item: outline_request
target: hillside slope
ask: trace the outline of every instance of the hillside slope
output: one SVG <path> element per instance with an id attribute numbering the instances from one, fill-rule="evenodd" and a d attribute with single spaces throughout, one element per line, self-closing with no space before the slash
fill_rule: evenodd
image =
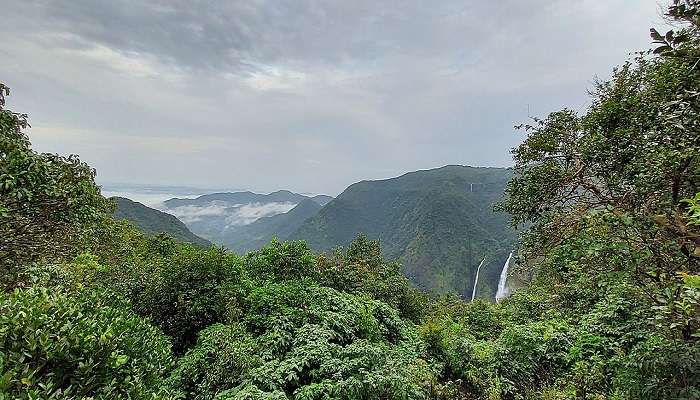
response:
<path id="1" fill-rule="evenodd" d="M 347 246 L 359 232 L 381 241 L 385 257 L 398 260 L 403 264 L 404 273 L 421 287 L 442 292 L 453 291 L 470 298 L 478 264 L 486 255 L 486 261 L 481 271 L 477 293 L 479 297 L 493 299 L 501 269 L 516 240 L 515 232 L 509 227 L 507 215 L 493 212 L 493 204 L 501 198 L 506 184 L 512 175 L 512 171 L 501 168 L 481 168 L 461 166 L 447 166 L 441 168 L 414 172 L 395 178 L 376 181 L 363 181 L 350 186 L 340 195 L 303 224 L 290 238 L 306 240 L 314 250 L 325 251 L 337 245 Z"/>
<path id="2" fill-rule="evenodd" d="M 111 199 L 116 203 L 117 207 L 113 215 L 114 219 L 122 219 L 130 221 L 141 231 L 149 235 L 157 234 L 162 232 L 166 233 L 179 241 L 192 243 L 204 247 L 210 247 L 212 243 L 194 234 L 188 229 L 186 225 L 174 216 L 166 213 L 146 206 L 142 204 L 123 197 L 112 197 Z"/>

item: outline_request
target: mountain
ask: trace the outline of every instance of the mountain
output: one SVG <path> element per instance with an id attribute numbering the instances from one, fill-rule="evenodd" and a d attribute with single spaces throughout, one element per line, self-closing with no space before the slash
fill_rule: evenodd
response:
<path id="1" fill-rule="evenodd" d="M 303 200 L 288 212 L 268 217 L 261 218 L 250 224 L 239 228 L 222 243 L 229 249 L 239 253 L 244 253 L 262 247 L 268 243 L 275 237 L 282 241 L 286 240 L 292 234 L 309 218 L 315 215 L 322 207 L 315 198 Z"/>
<path id="2" fill-rule="evenodd" d="M 187 225 L 190 230 L 198 235 L 218 244 L 223 244 L 234 250 L 242 252 L 259 247 L 261 237 L 271 239 L 274 235 L 282 239 L 285 232 L 298 228 L 302 221 L 301 216 L 308 218 L 312 209 L 316 210 L 331 201 L 332 197 L 324 195 L 308 196 L 285 190 L 280 190 L 269 194 L 260 194 L 251 192 L 215 193 L 203 195 L 193 199 L 175 198 L 163 202 L 167 212 L 176 216 Z M 250 226 L 259 220 L 287 213 L 306 201 L 312 202 L 288 216 L 282 217 Z M 284 224 L 278 220 L 288 220 Z"/>
<path id="3" fill-rule="evenodd" d="M 280 190 L 269 194 L 259 194 L 248 191 L 244 192 L 224 193 L 216 193 L 203 195 L 193 199 L 185 199 L 175 198 L 164 201 L 165 207 L 172 208 L 183 206 L 205 206 L 215 202 L 222 202 L 230 204 L 267 203 L 298 203 L 309 197 L 286 190 Z"/>
<path id="4" fill-rule="evenodd" d="M 194 234 L 188 229 L 186 225 L 174 216 L 169 214 L 146 206 L 142 204 L 123 197 L 112 197 L 117 207 L 112 216 L 116 219 L 122 219 L 130 221 L 140 230 L 148 235 L 152 235 L 164 232 L 181 242 L 186 242 L 205 247 L 210 247 L 212 243 Z"/>
<path id="5" fill-rule="evenodd" d="M 288 239 L 303 239 L 316 251 L 327 251 L 338 245 L 347 246 L 359 232 L 381 241 L 384 256 L 401 262 L 404 273 L 418 286 L 440 292 L 454 291 L 470 299 L 478 264 L 486 257 L 479 279 L 478 296 L 493 299 L 502 267 L 516 241 L 516 235 L 510 226 L 508 216 L 493 211 L 493 204 L 502 198 L 505 186 L 512 176 L 512 170 L 501 168 L 482 168 L 462 166 L 447 166 L 436 169 L 412 172 L 396 178 L 374 181 L 363 181 L 352 185 L 301 225 Z"/>

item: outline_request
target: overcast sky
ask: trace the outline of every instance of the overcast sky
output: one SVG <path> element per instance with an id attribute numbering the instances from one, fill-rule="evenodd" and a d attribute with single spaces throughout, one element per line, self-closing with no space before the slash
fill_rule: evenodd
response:
<path id="1" fill-rule="evenodd" d="M 30 114 L 30 136 L 37 151 L 75 153 L 97 169 L 99 183 L 112 182 L 266 190 L 287 189 L 303 192 L 337 194 L 354 181 L 392 177 L 408 171 L 451 164 L 510 166 L 509 150 L 523 138 L 512 126 L 527 120 L 528 113 L 539 116 L 563 107 L 584 110 L 588 101 L 587 92 L 595 76 L 604 78 L 633 51 L 649 48 L 648 28 L 660 24 L 661 4 L 653 0 L 442 0 L 348 0 L 326 1 L 296 0 L 200 1 L 84 0 L 58 1 L 3 0 L 0 30 L 0 80 L 13 88 L 8 107 Z"/>

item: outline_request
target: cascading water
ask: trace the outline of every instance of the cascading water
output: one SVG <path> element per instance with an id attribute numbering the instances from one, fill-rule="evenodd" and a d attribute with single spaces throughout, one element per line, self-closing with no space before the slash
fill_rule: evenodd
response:
<path id="1" fill-rule="evenodd" d="M 472 303 L 474 301 L 476 292 L 479 275 L 480 269 L 482 266 L 484 262 L 486 257 L 484 257 L 479 265 L 477 269 L 477 271 L 474 284 L 473 291 L 471 299 Z"/>
<path id="2" fill-rule="evenodd" d="M 496 302 L 498 302 L 509 295 L 509 291 L 506 285 L 506 281 L 507 279 L 509 266 L 513 253 L 511 251 L 503 267 L 499 280 L 497 291 L 495 298 Z"/>

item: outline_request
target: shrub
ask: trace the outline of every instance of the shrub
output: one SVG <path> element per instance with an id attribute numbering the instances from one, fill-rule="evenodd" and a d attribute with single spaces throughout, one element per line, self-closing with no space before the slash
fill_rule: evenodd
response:
<path id="1" fill-rule="evenodd" d="M 27 289 L 18 289 L 11 293 L 0 293 L 0 365 L 0 397 L 23 399 L 50 398 L 150 398 L 166 395 L 160 384 L 172 365 L 169 341 L 158 329 L 121 308 L 109 306 L 118 301 L 107 292 L 63 293 L 40 287 Z"/>
<path id="2" fill-rule="evenodd" d="M 407 318 L 415 322 L 419 321 L 425 314 L 428 301 L 428 297 L 411 283 L 402 273 L 400 264 L 395 262 L 385 262 L 382 257 L 380 243 L 376 240 L 370 240 L 365 236 L 361 234 L 352 241 L 344 255 L 339 248 L 330 254 L 320 255 L 317 259 L 315 268 L 310 275 L 321 285 L 331 287 L 341 291 L 358 294 L 363 293 L 383 302 L 398 310 L 403 318 Z"/>
<path id="3" fill-rule="evenodd" d="M 270 244 L 264 247 L 259 250 L 248 253 L 245 259 L 245 267 L 252 277 L 263 279 L 280 281 L 285 280 L 299 279 L 308 276 L 313 271 L 315 256 L 303 241 L 280 242 L 273 240 Z"/>

